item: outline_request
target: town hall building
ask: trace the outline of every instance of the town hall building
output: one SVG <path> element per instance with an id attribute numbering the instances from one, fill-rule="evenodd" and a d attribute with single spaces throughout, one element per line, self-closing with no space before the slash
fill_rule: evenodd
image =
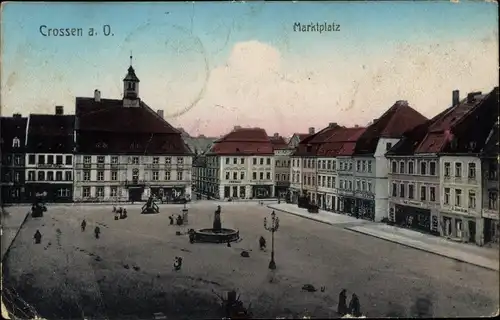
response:
<path id="1" fill-rule="evenodd" d="M 139 98 L 139 80 L 131 64 L 123 81 L 123 99 L 102 99 L 99 89 L 94 91 L 94 97 L 77 97 L 75 109 L 76 123 L 75 122 L 76 139 L 74 201 L 142 201 L 153 195 L 169 199 L 191 196 L 191 180 L 192 153 L 183 140 L 180 132 L 164 120 L 162 110 L 156 112 Z"/>

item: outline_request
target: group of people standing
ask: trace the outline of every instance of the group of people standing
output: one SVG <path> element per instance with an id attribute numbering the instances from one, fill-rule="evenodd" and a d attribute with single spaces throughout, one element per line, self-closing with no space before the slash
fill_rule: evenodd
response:
<path id="1" fill-rule="evenodd" d="M 351 300 L 349 304 L 349 306 L 347 306 L 347 290 L 343 288 L 339 295 L 339 299 L 337 312 L 342 316 L 349 314 L 356 317 L 360 317 L 362 315 L 360 309 L 360 304 L 358 296 L 354 293 L 352 295 Z"/>
<path id="2" fill-rule="evenodd" d="M 37 229 L 34 235 L 35 244 L 40 244 L 42 239 L 42 235 L 41 232 Z M 100 235 L 101 232 L 99 226 L 96 226 L 94 229 L 94 234 L 96 239 L 98 239 Z M 83 233 L 86 229 L 87 223 L 85 219 L 83 219 L 83 220 L 81 223 L 81 230 Z"/>
<path id="3" fill-rule="evenodd" d="M 96 226 L 94 229 L 94 234 L 96 239 L 98 239 L 101 232 L 99 226 Z M 81 224 L 81 231 L 83 232 L 85 231 L 86 227 L 87 224 L 85 219 L 84 218 Z"/>

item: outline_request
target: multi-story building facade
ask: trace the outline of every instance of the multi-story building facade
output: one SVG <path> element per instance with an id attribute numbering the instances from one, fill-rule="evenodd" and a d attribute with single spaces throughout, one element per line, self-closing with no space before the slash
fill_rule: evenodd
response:
<path id="1" fill-rule="evenodd" d="M 339 127 L 331 132 L 323 144 L 318 149 L 316 155 L 318 158 L 318 165 L 317 169 L 318 193 L 317 195 L 319 207 L 326 210 L 342 213 L 352 214 L 354 190 L 353 177 L 353 168 L 351 156 L 354 150 L 357 138 L 364 132 L 365 128 L 358 127 L 350 128 Z"/>
<path id="2" fill-rule="evenodd" d="M 354 204 L 354 211 L 358 216 L 378 222 L 387 217 L 389 197 L 388 174 L 389 165 L 385 154 L 389 150 L 403 137 L 403 133 L 425 122 L 427 119 L 417 111 L 410 107 L 406 101 L 398 101 L 379 118 L 374 120 L 357 140 L 356 147 L 353 156 L 353 164 L 357 170 L 357 164 L 360 163 L 361 171 L 354 170 L 354 175 L 352 179 L 354 183 L 359 180 L 362 188 L 362 182 L 365 181 L 366 185 L 370 184 L 374 190 L 371 194 L 367 193 L 358 192 Z M 363 163 L 366 163 L 366 170 L 362 170 Z M 368 167 L 371 162 L 371 169 L 369 172 Z"/>
<path id="3" fill-rule="evenodd" d="M 314 134 L 314 128 L 309 128 L 309 135 L 300 141 L 291 157 L 291 163 L 290 174 L 291 178 L 290 189 L 290 195 L 293 203 L 297 203 L 299 197 L 306 196 L 308 197 L 311 203 L 317 203 L 318 186 L 318 163 L 317 152 L 320 147 L 332 133 L 340 127 L 335 123 L 330 123 L 329 126 Z M 293 136 L 290 142 L 293 142 Z"/>
<path id="4" fill-rule="evenodd" d="M 499 123 L 498 120 L 492 129 L 481 154 L 482 161 L 482 217 L 484 220 L 484 244 L 491 243 L 498 245 L 500 241 L 499 204 L 498 198 L 499 188 L 499 132 Z"/>
<path id="5" fill-rule="evenodd" d="M 480 160 L 477 152 L 489 131 L 484 129 L 469 136 L 466 132 L 474 120 L 484 119 L 494 116 L 491 107 L 483 101 L 484 97 L 474 93 L 468 95 L 467 99 L 460 101 L 458 89 L 452 94 L 452 106 L 442 112 L 430 120 L 405 133 L 403 138 L 386 155 L 390 162 L 389 175 L 389 221 L 410 228 L 463 241 L 482 243 L 481 196 Z M 484 126 L 491 128 L 487 120 Z"/>
<path id="6" fill-rule="evenodd" d="M 255 198 L 265 198 L 274 197 L 275 169 L 273 145 L 265 130 L 258 128 L 243 128 L 236 126 L 234 130 L 215 142 L 211 149 L 207 154 L 207 163 L 206 165 L 208 185 L 206 189 L 213 197 L 221 199 L 234 198 L 240 198 L 244 199 Z"/>
<path id="7" fill-rule="evenodd" d="M 389 192 L 389 209 L 388 220 L 392 223 L 425 232 L 439 235 L 440 189 L 439 157 L 436 150 L 430 150 L 428 141 L 432 136 L 428 134 L 428 130 L 449 111 L 447 110 L 432 119 L 406 133 L 403 138 L 386 153 L 389 164 L 388 180 Z"/>
<path id="8" fill-rule="evenodd" d="M 482 212 L 482 198 L 483 186 L 481 169 L 482 163 L 480 154 L 494 125 L 498 118 L 498 87 L 485 96 L 479 92 L 473 92 L 468 94 L 466 99 L 462 100 L 456 108 L 455 116 L 448 120 L 448 127 L 442 139 L 433 141 L 440 146 L 439 152 L 441 207 L 440 212 L 442 235 L 461 241 L 474 242 L 479 245 L 484 245 L 484 220 Z"/>
<path id="9" fill-rule="evenodd" d="M 73 190 L 73 157 L 75 144 L 74 131 L 75 118 L 74 115 L 64 115 L 64 110 L 62 106 L 56 106 L 54 115 L 31 114 L 28 119 L 27 127 L 26 152 L 25 160 L 26 166 L 25 174 L 26 184 L 26 194 L 30 201 L 36 197 L 41 198 L 47 202 L 72 202 Z"/>
<path id="10" fill-rule="evenodd" d="M 299 133 L 294 133 L 288 142 L 289 148 L 293 150 L 290 156 L 290 179 L 288 195 L 287 201 L 294 203 L 297 203 L 298 197 L 301 196 L 303 189 L 302 182 L 302 167 L 303 163 L 301 157 L 297 155 L 294 155 L 295 151 L 299 144 L 299 143 L 315 133 L 315 129 L 311 126 L 307 134 Z"/>
<path id="11" fill-rule="evenodd" d="M 1 178 L 0 182 L 1 188 L 1 203 L 18 203 L 26 201 L 25 192 L 25 150 L 26 136 L 27 118 L 23 117 L 19 114 L 14 114 L 13 117 L 0 117 L 0 128 L 1 132 L 0 139 L 1 167 Z"/>
<path id="12" fill-rule="evenodd" d="M 100 91 L 95 89 L 93 98 L 76 97 L 76 140 L 74 201 L 140 201 L 154 195 L 164 198 L 190 197 L 192 184 L 191 174 L 192 162 L 192 153 L 182 139 L 181 133 L 164 120 L 161 111 L 155 112 L 139 98 L 139 81 L 132 66 L 123 80 L 124 90 L 123 99 L 101 99 Z"/>
<path id="13" fill-rule="evenodd" d="M 273 146 L 274 153 L 275 173 L 275 178 L 274 195 L 281 199 L 286 199 L 288 192 L 290 184 L 290 156 L 295 149 L 290 147 L 283 138 L 276 132 L 270 139 Z"/>

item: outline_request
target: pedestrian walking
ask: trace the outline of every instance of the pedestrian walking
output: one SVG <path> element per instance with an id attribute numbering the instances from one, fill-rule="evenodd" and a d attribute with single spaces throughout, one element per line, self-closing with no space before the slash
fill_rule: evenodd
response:
<path id="1" fill-rule="evenodd" d="M 175 257 L 174 262 L 174 268 L 177 272 L 178 271 L 181 269 L 182 265 L 182 257 L 177 257 L 179 256 Z"/>
<path id="2" fill-rule="evenodd" d="M 100 230 L 99 226 L 96 226 L 94 230 L 96 240 L 97 238 L 98 240 L 101 231 Z"/>
<path id="3" fill-rule="evenodd" d="M 40 244 L 41 242 L 42 235 L 41 234 L 39 230 L 36 230 L 35 235 L 34 233 L 35 244 Z"/>
<path id="4" fill-rule="evenodd" d="M 86 221 L 84 218 L 81 224 L 81 230 L 82 232 L 85 231 L 86 225 Z"/>
<path id="5" fill-rule="evenodd" d="M 340 316 L 343 316 L 347 314 L 347 298 L 346 289 L 342 289 L 339 295 L 338 307 L 337 311 Z"/>
<path id="6" fill-rule="evenodd" d="M 260 250 L 264 250 L 266 247 L 266 241 L 264 237 L 262 235 L 259 239 L 259 244 Z"/>
<path id="7" fill-rule="evenodd" d="M 360 304 L 359 299 L 355 293 L 353 293 L 349 304 L 349 308 L 350 314 L 356 317 L 360 317 L 361 315 L 360 308 Z"/>

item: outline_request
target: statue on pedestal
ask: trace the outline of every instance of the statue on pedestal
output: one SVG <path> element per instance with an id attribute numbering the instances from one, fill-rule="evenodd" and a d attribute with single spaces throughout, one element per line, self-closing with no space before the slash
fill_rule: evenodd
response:
<path id="1" fill-rule="evenodd" d="M 214 214 L 213 229 L 216 232 L 221 230 L 221 216 L 220 218 L 221 212 L 221 208 L 219 205 L 218 207 Z"/>

